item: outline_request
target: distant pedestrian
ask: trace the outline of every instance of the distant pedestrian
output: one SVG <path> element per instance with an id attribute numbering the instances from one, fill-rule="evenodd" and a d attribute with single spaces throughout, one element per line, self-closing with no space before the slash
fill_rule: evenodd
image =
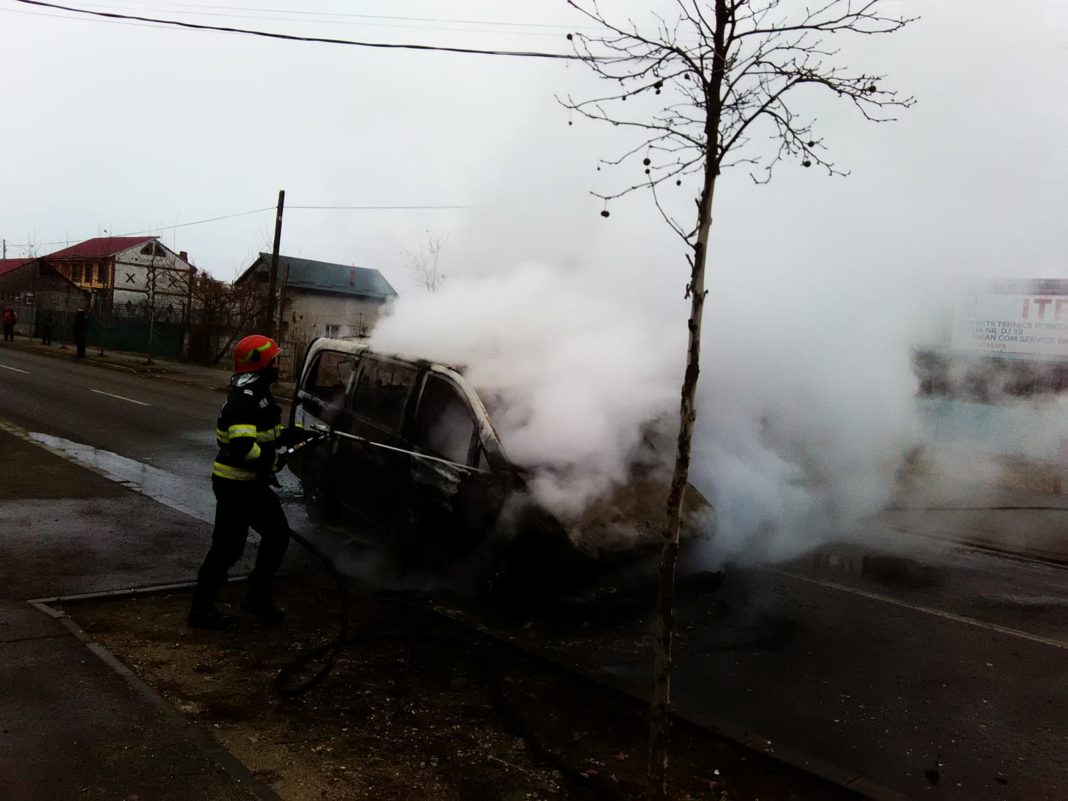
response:
<path id="1" fill-rule="evenodd" d="M 75 358 L 80 359 L 85 357 L 86 344 L 87 334 L 89 326 L 88 316 L 85 310 L 79 309 L 75 315 L 72 328 L 77 351 Z"/>
<path id="2" fill-rule="evenodd" d="M 9 306 L 2 311 L 2 316 L 3 338 L 5 342 L 10 341 L 14 342 L 14 329 L 17 322 L 17 315 L 14 309 Z"/>
<path id="3" fill-rule="evenodd" d="M 42 344 L 47 345 L 51 345 L 53 336 L 55 319 L 53 310 L 50 309 L 46 311 L 42 320 Z"/>

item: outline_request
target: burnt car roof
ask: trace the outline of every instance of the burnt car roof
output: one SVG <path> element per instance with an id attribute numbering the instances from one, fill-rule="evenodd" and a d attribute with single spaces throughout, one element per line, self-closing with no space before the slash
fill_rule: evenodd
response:
<path id="1" fill-rule="evenodd" d="M 493 424 L 490 413 L 479 393 L 465 378 L 463 367 L 371 349 L 365 341 L 354 338 L 334 338 L 320 337 L 311 343 L 306 354 L 300 378 L 300 385 L 304 384 L 314 356 L 318 353 L 326 350 L 350 354 L 357 356 L 365 354 L 376 357 L 393 360 L 450 377 L 456 382 L 475 412 L 480 432 L 484 439 L 490 438 L 503 458 L 516 469 L 521 469 L 508 459 L 503 443 Z"/>

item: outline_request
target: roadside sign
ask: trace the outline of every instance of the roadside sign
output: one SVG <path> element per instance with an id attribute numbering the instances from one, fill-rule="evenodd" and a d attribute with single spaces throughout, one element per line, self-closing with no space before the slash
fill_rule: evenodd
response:
<path id="1" fill-rule="evenodd" d="M 962 304 L 955 315 L 952 342 L 953 349 L 973 352 L 995 353 L 1002 352 L 1068 359 L 1068 295 L 987 294 L 972 297 Z"/>

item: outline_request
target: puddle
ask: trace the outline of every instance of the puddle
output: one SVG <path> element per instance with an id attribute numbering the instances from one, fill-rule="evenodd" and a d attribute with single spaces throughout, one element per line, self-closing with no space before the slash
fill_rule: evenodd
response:
<path id="1" fill-rule="evenodd" d="M 215 504 L 209 481 L 205 479 L 191 480 L 115 453 L 47 434 L 31 432 L 27 436 L 32 440 L 61 453 L 77 463 L 96 469 L 110 479 L 176 510 L 208 523 L 213 522 Z"/>
<path id="2" fill-rule="evenodd" d="M 96 469 L 110 479 L 173 509 L 210 524 L 214 522 L 215 501 L 209 475 L 180 475 L 113 452 L 43 433 L 29 432 L 28 437 L 77 463 Z M 290 525 L 300 531 L 322 530 L 327 527 L 314 524 L 308 519 L 299 482 L 292 474 L 285 472 L 278 475 L 281 486 L 277 491 L 285 509 Z M 204 466 L 198 461 L 194 470 Z"/>

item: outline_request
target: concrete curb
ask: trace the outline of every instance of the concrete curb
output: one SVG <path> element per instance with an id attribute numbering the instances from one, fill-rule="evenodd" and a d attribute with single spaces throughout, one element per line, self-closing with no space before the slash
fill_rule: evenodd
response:
<path id="1" fill-rule="evenodd" d="M 282 797 L 259 779 L 199 724 L 191 720 L 178 710 L 165 698 L 102 645 L 94 640 L 66 613 L 53 607 L 54 603 L 79 602 L 141 596 L 188 588 L 194 584 L 186 582 L 125 590 L 114 590 L 63 597 L 30 600 L 28 605 L 59 622 L 92 653 L 117 674 L 143 699 L 148 702 L 167 719 L 184 729 L 190 734 L 198 750 L 211 762 L 220 768 L 259 801 L 285 801 Z"/>

